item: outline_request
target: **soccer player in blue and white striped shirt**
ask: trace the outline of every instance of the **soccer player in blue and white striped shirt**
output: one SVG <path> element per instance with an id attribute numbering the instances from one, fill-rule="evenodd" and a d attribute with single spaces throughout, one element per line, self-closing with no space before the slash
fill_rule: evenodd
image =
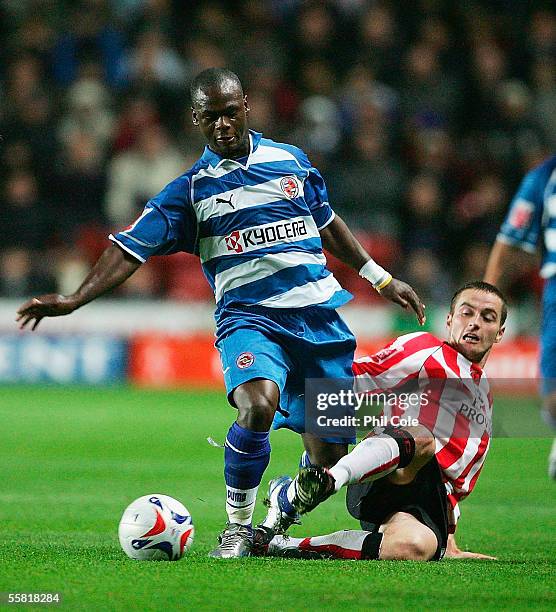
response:
<path id="1" fill-rule="evenodd" d="M 541 392 L 543 397 L 542 415 L 547 423 L 556 431 L 556 155 L 553 155 L 527 173 L 513 198 L 490 255 L 484 280 L 492 284 L 504 286 L 508 273 L 519 265 L 516 256 L 529 254 L 533 255 L 540 251 L 541 257 L 540 276 L 546 280 L 542 302 L 541 345 L 540 368 L 542 380 Z M 556 479 L 556 438 L 550 452 L 548 471 L 550 477 Z"/>
<path id="2" fill-rule="evenodd" d="M 121 283 L 151 256 L 183 251 L 197 254 L 216 299 L 216 345 L 220 352 L 228 399 L 237 410 L 237 418 L 226 435 L 225 454 L 228 523 L 212 556 L 235 557 L 250 555 L 252 535 L 251 525 L 257 490 L 270 458 L 269 430 L 272 426 L 289 428 L 303 435 L 309 459 L 316 464 L 331 465 L 347 452 L 347 439 L 319 440 L 304 433 L 304 382 L 306 378 L 350 378 L 355 339 L 335 310 L 351 298 L 326 267 L 323 247 L 359 271 L 386 298 L 416 312 L 419 320 L 424 322 L 424 308 L 414 291 L 376 264 L 330 207 L 324 180 L 299 148 L 273 141 L 248 129 L 249 106 L 238 77 L 226 69 L 208 69 L 196 77 L 191 86 L 193 122 L 209 142 L 200 160 L 148 202 L 142 214 L 130 227 L 110 237 L 114 245 L 108 247 L 76 293 L 69 296 L 47 295 L 28 301 L 18 312 L 22 327 L 33 321 L 33 330 L 43 317 L 67 314 Z"/>

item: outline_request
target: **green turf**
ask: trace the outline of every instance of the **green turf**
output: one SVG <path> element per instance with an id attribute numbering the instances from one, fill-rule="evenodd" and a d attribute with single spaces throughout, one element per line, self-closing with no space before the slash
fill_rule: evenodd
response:
<path id="1" fill-rule="evenodd" d="M 219 393 L 152 392 L 124 389 L 1 388 L 0 395 L 0 461 L 2 480 L 0 499 L 0 591 L 61 591 L 64 608 L 97 610 L 250 609 L 280 610 L 336 608 L 499 609 L 516 608 L 555 609 L 556 541 L 555 501 L 556 484 L 547 481 L 545 465 L 550 439 L 496 439 L 474 495 L 463 504 L 463 517 L 458 533 L 462 546 L 498 555 L 499 562 L 447 561 L 440 563 L 305 561 L 270 559 L 215 561 L 206 556 L 225 520 L 223 505 L 222 451 L 207 444 L 207 435 L 222 441 L 234 414 Z M 197 531 L 191 554 L 178 563 L 129 561 L 119 549 L 116 532 L 121 510 L 137 496 L 156 492 L 169 494 L 183 501 L 192 513 Z M 353 526 L 338 495 L 316 510 L 294 534 L 322 533 Z M 267 477 L 294 470 L 300 450 L 299 437 L 282 431 L 272 435 L 273 455 Z M 535 405 L 521 401 L 520 408 L 535 413 Z M 257 518 L 265 511 L 259 505 Z"/>

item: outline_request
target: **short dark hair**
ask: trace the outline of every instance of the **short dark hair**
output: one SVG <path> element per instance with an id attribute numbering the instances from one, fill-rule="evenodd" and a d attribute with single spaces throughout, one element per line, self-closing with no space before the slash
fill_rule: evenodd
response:
<path id="1" fill-rule="evenodd" d="M 469 289 L 473 289 L 496 295 L 496 296 L 500 298 L 502 302 L 501 319 L 501 326 L 505 323 L 507 316 L 507 303 L 504 295 L 497 287 L 487 282 L 477 280 L 475 281 L 471 281 L 466 283 L 455 292 L 452 298 L 450 306 L 450 313 L 453 313 L 457 299 L 462 292 Z"/>
<path id="2" fill-rule="evenodd" d="M 190 94 L 192 106 L 195 106 L 199 96 L 199 93 L 213 87 L 221 87 L 228 83 L 232 83 L 238 87 L 243 92 L 242 84 L 236 73 L 224 68 L 209 68 L 198 74 L 193 80 L 190 85 Z"/>

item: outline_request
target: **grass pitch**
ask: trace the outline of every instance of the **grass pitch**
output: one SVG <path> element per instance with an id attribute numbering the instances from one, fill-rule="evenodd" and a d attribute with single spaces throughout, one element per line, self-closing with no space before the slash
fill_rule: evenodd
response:
<path id="1" fill-rule="evenodd" d="M 222 441 L 234 415 L 221 393 L 151 392 L 124 388 L 103 390 L 17 387 L 0 389 L 1 446 L 0 531 L 0 592 L 61 592 L 61 608 L 97 610 L 251 609 L 280 610 L 336 608 L 353 609 L 452 609 L 519 608 L 556 609 L 556 484 L 546 480 L 546 461 L 550 439 L 494 439 L 485 469 L 471 498 L 462 504 L 462 518 L 458 532 L 459 546 L 497 555 L 500 561 L 444 561 L 440 563 L 282 560 L 278 559 L 212 560 L 206 557 L 225 521 L 223 486 L 223 450 L 208 446 L 207 435 Z M 126 558 L 118 546 L 117 527 L 123 508 L 135 498 L 148 493 L 166 493 L 184 502 L 192 514 L 197 532 L 191 554 L 179 562 L 135 562 Z M 343 498 L 334 497 L 305 519 L 303 525 L 292 530 L 292 535 L 310 535 L 357 526 L 344 509 Z M 301 449 L 300 438 L 283 430 L 272 434 L 273 458 L 262 485 L 278 473 L 294 472 Z M 533 401 L 519 407 L 535 415 L 537 409 Z M 256 520 L 264 515 L 264 508 L 259 504 Z"/>

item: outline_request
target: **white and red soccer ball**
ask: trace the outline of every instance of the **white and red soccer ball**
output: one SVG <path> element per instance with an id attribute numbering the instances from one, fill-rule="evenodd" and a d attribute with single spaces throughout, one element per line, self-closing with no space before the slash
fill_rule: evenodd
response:
<path id="1" fill-rule="evenodd" d="M 135 500 L 125 509 L 119 525 L 119 540 L 122 548 L 129 558 L 140 560 L 166 560 L 173 561 L 178 560 L 186 554 L 194 539 L 194 528 L 191 515 L 183 504 L 169 496 L 161 494 L 153 494 L 143 496 Z"/>

